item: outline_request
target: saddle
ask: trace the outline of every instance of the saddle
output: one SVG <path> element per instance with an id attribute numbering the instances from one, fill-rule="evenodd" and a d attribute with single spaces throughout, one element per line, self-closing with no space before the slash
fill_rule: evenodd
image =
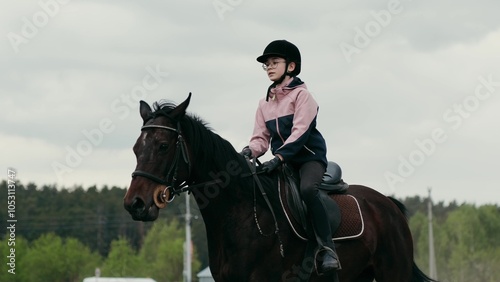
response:
<path id="1" fill-rule="evenodd" d="M 334 162 L 329 162 L 325 173 L 322 182 L 319 187 L 321 197 L 325 205 L 329 219 L 333 240 L 340 240 L 352 239 L 360 236 L 364 230 L 364 223 L 362 214 L 357 199 L 347 193 L 349 185 L 342 180 L 342 172 L 340 166 Z M 301 198 L 299 190 L 299 182 L 298 172 L 289 166 L 284 164 L 280 174 L 278 187 L 281 206 L 292 229 L 299 239 L 306 241 L 314 237 L 312 226 L 307 213 L 307 207 Z"/>

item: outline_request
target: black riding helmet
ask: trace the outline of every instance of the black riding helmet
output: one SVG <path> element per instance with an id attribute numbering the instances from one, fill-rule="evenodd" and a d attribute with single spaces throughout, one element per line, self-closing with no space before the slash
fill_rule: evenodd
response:
<path id="1" fill-rule="evenodd" d="M 301 68 L 301 57 L 299 49 L 292 43 L 288 41 L 284 40 L 275 40 L 268 44 L 264 50 L 262 55 L 257 58 L 257 61 L 261 63 L 265 63 L 269 57 L 280 57 L 285 59 L 287 64 L 286 69 L 290 62 L 295 62 L 296 66 L 293 72 L 287 74 L 294 76 L 299 75 Z"/>
<path id="2" fill-rule="evenodd" d="M 285 72 L 278 81 L 274 82 L 268 89 L 266 96 L 266 102 L 269 98 L 269 93 L 271 89 L 280 83 L 285 79 L 286 75 L 296 76 L 300 73 L 301 69 L 301 57 L 299 49 L 293 44 L 285 40 L 275 40 L 268 44 L 264 50 L 262 55 L 256 58 L 256 60 L 261 63 L 265 63 L 269 57 L 280 57 L 285 59 L 286 63 L 285 70 L 287 70 L 290 62 L 295 62 L 295 69 L 289 73 L 286 71 Z"/>

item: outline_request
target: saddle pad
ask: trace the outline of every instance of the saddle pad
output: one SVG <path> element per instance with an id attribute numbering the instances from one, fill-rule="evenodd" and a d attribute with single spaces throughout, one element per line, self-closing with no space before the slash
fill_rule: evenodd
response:
<path id="1" fill-rule="evenodd" d="M 333 236 L 333 240 L 340 240 L 351 239 L 355 238 L 359 236 L 363 233 L 364 229 L 364 222 L 360 207 L 358 202 L 356 198 L 351 195 L 345 194 L 347 195 L 332 194 L 328 195 L 338 204 L 341 212 L 341 223 L 337 230 Z"/>
<path id="2" fill-rule="evenodd" d="M 333 235 L 333 240 L 340 240 L 353 239 L 358 237 L 364 232 L 364 220 L 357 199 L 351 195 L 347 194 L 330 194 L 327 196 L 334 200 L 340 209 L 341 221 L 339 226 Z M 281 180 L 278 186 L 281 206 L 291 228 L 298 238 L 307 241 L 309 236 L 307 234 L 308 226 L 304 226 L 298 215 L 305 212 L 304 206 L 297 203 L 302 201 L 293 200 L 289 201 L 288 197 L 292 197 L 291 193 L 286 193 L 285 189 L 292 189 Z M 310 226 L 310 223 L 306 224 Z"/>

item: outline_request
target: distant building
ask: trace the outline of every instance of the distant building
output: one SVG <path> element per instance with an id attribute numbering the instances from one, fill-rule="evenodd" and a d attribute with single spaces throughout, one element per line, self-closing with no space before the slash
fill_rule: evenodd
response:
<path id="1" fill-rule="evenodd" d="M 113 277 L 88 277 L 84 279 L 83 282 L 156 282 L 156 281 L 150 278 L 131 278 Z"/>
<path id="2" fill-rule="evenodd" d="M 212 276 L 209 267 L 207 267 L 201 271 L 197 274 L 198 280 L 200 282 L 215 282 L 215 281 Z"/>

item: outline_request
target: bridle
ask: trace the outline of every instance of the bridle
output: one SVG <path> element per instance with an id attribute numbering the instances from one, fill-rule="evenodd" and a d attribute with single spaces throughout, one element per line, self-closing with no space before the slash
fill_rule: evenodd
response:
<path id="1" fill-rule="evenodd" d="M 201 186 L 217 184 L 223 182 L 219 179 L 214 180 L 192 185 L 185 181 L 183 181 L 180 185 L 176 185 L 178 173 L 179 163 L 181 159 L 187 164 L 188 170 L 188 175 L 187 179 L 189 179 L 191 172 L 191 163 L 190 161 L 186 143 L 181 131 L 180 123 L 177 121 L 177 128 L 166 126 L 150 124 L 152 125 L 145 125 L 141 127 L 141 131 L 148 129 L 163 129 L 177 133 L 177 137 L 175 153 L 172 163 L 169 168 L 165 171 L 165 177 L 163 178 L 154 175 L 145 171 L 135 170 L 132 174 L 132 178 L 140 176 L 165 186 L 166 187 L 161 189 L 155 197 L 155 202 L 160 208 L 166 206 L 166 204 L 172 202 L 176 196 L 184 192 L 190 192 L 191 190 Z"/>
<path id="2" fill-rule="evenodd" d="M 191 169 L 191 165 L 188 154 L 186 144 L 180 129 L 180 123 L 178 123 L 176 128 L 159 125 L 145 125 L 141 127 L 141 131 L 148 129 L 163 129 L 177 133 L 177 137 L 175 154 L 172 163 L 165 173 L 165 177 L 163 178 L 154 175 L 145 171 L 135 170 L 132 174 L 132 178 L 139 176 L 144 177 L 150 180 L 166 186 L 160 196 L 161 200 L 167 203 L 172 202 L 176 195 L 179 195 L 183 192 L 188 191 L 184 188 L 188 185 L 184 182 L 179 186 L 174 185 L 177 181 L 179 162 L 181 158 L 187 164 L 190 176 Z M 170 189 L 170 196 L 167 200 L 167 193 Z"/>

